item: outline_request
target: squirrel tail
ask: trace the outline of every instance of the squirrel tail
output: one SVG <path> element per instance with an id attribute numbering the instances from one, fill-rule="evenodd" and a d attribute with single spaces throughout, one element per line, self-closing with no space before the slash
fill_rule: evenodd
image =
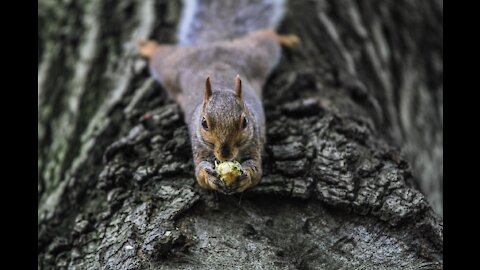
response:
<path id="1" fill-rule="evenodd" d="M 285 0 L 234 0 L 230 1 L 210 0 L 183 0 L 183 9 L 177 38 L 180 45 L 199 45 L 223 40 L 227 40 L 243 36 L 249 33 L 260 29 L 269 28 L 276 29 L 282 18 L 284 13 Z"/>

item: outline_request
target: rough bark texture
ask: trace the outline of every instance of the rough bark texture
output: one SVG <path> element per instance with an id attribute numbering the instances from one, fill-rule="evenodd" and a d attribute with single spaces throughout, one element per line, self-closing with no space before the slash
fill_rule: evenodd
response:
<path id="1" fill-rule="evenodd" d="M 283 59 L 265 87 L 268 142 L 264 157 L 264 177 L 259 187 L 244 194 L 228 197 L 200 190 L 194 180 L 190 145 L 179 107 L 168 99 L 163 89 L 149 77 L 145 62 L 135 55 L 134 43 L 137 38 L 151 37 L 164 42 L 173 42 L 181 4 L 174 1 L 53 1 L 39 1 L 38 132 L 38 269 L 441 269 L 443 259 L 443 223 L 441 217 L 442 172 L 443 6 L 442 1 L 291 1 L 280 32 L 297 34 L 302 41 L 301 47 L 284 50 Z M 142 117 L 145 113 L 152 114 L 148 121 Z"/>

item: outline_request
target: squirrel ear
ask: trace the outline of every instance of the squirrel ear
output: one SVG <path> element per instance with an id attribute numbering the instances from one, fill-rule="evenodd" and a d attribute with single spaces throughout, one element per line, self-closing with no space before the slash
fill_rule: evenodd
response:
<path id="1" fill-rule="evenodd" d="M 212 90 L 210 81 L 210 77 L 207 77 L 205 84 L 205 89 L 204 102 L 206 103 L 209 98 L 212 94 Z"/>
<path id="2" fill-rule="evenodd" d="M 240 98 L 242 98 L 242 85 L 241 80 L 239 75 L 237 74 L 236 78 L 235 79 L 235 89 L 236 95 Z"/>

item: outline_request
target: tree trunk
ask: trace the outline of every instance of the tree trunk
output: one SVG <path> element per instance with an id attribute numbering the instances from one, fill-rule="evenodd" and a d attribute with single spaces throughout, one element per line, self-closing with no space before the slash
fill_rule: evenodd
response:
<path id="1" fill-rule="evenodd" d="M 351 1 L 345 0 L 291 1 L 280 33 L 297 33 L 302 43 L 298 47 L 284 50 L 282 60 L 265 87 L 264 102 L 267 119 L 267 144 L 264 156 L 264 176 L 260 185 L 242 195 L 226 196 L 199 189 L 194 179 L 190 144 L 179 108 L 150 76 L 145 61 L 138 58 L 135 51 L 135 40 L 148 37 L 172 44 L 182 4 L 175 1 L 132 0 L 64 1 L 39 1 L 38 58 L 38 269 L 410 269 L 441 269 L 443 258 L 442 184 L 443 82 L 443 3 L 439 1 Z"/>

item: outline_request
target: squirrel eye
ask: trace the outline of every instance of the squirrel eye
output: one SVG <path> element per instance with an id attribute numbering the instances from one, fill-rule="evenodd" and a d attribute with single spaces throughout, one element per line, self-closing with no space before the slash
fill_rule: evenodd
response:
<path id="1" fill-rule="evenodd" d="M 242 125 L 242 129 L 245 129 L 247 125 L 248 121 L 246 117 L 244 117 L 243 120 Z"/>
<path id="2" fill-rule="evenodd" d="M 206 121 L 205 117 L 202 117 L 202 123 L 201 121 L 202 127 L 206 130 L 208 130 L 208 125 Z"/>

